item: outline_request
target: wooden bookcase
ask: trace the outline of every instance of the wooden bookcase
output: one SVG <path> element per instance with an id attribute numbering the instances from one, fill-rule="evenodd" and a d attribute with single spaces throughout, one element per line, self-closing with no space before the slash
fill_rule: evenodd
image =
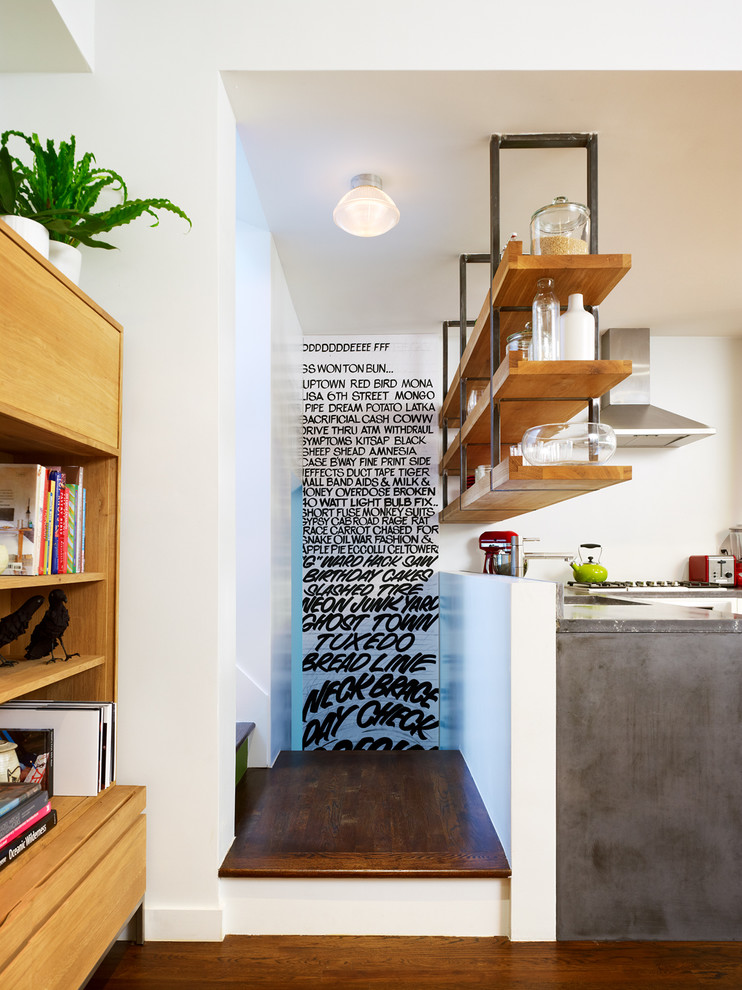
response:
<path id="1" fill-rule="evenodd" d="M 492 282 L 493 308 L 498 311 L 500 326 L 498 356 L 501 362 L 490 379 L 490 301 L 488 293 L 445 396 L 439 416 L 441 425 L 457 429 L 440 462 L 440 474 L 459 475 L 461 444 L 466 447 L 467 472 L 473 473 L 478 465 L 490 465 L 491 402 L 497 404 L 500 421 L 500 459 L 486 477 L 469 488 L 442 510 L 439 521 L 455 523 L 498 522 L 596 489 L 631 480 L 631 467 L 611 464 L 536 468 L 509 454 L 509 445 L 519 443 L 526 429 L 543 423 L 566 422 L 631 374 L 631 361 L 528 361 L 504 352 L 505 336 L 525 323 L 527 316 L 512 308 L 530 306 L 539 278 L 554 278 L 557 297 L 565 301 L 570 293 L 582 292 L 585 305 L 598 306 L 632 266 L 630 255 L 593 255 L 523 256 L 521 241 L 508 243 Z M 475 378 L 485 388 L 475 408 L 460 422 L 460 383 Z"/>
<path id="2" fill-rule="evenodd" d="M 115 701 L 117 680 L 117 578 L 119 527 L 119 475 L 122 327 L 0 220 L 0 458 L 1 462 L 84 465 L 87 494 L 86 567 L 84 574 L 0 577 L 0 615 L 7 615 L 33 594 L 47 595 L 55 585 L 65 588 L 71 620 L 64 641 L 69 651 L 81 654 L 66 662 L 22 661 L 12 668 L 0 668 L 0 702 L 16 698 Z M 68 988 L 81 985 L 143 899 L 145 880 L 144 788 L 113 785 L 94 798 L 54 797 L 59 824 L 47 835 L 0 872 L 0 986 Z M 13 658 L 22 657 L 28 634 L 2 651 Z"/>

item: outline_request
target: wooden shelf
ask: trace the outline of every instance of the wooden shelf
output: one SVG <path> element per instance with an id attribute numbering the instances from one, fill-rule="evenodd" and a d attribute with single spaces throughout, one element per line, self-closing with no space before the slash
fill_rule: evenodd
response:
<path id="1" fill-rule="evenodd" d="M 78 657 L 73 657 L 67 661 L 58 660 L 54 663 L 49 663 L 44 659 L 27 661 L 20 658 L 15 667 L 0 667 L 0 704 L 20 697 L 104 664 L 105 658 L 99 655 L 85 655 Z"/>
<path id="2" fill-rule="evenodd" d="M 65 588 L 71 619 L 65 646 L 82 654 L 65 661 L 21 660 L 15 666 L 0 668 L 0 704 L 15 698 L 115 702 L 117 693 L 117 583 L 119 536 L 119 467 L 122 334 L 121 326 L 0 220 L 0 458 L 3 462 L 82 465 L 86 491 L 86 573 L 0 577 L 0 617 L 11 613 L 33 593 L 46 595 L 52 586 Z M 142 900 L 145 882 L 145 788 L 111 786 L 94 798 L 52 797 L 60 819 L 55 827 L 0 871 L 0 987 L 40 986 L 60 990 L 81 986 Z M 26 632 L 6 649 L 22 657 L 35 620 Z"/>
<path id="3" fill-rule="evenodd" d="M 586 407 L 589 400 L 598 398 L 631 374 L 631 361 L 529 361 L 511 353 L 503 360 L 492 379 L 493 400 L 500 403 L 501 440 L 504 445 L 519 443 L 526 429 L 539 424 L 568 421 Z M 452 439 L 440 466 L 441 473 L 445 470 L 450 474 L 458 474 L 460 469 L 460 443 L 477 447 L 467 451 L 467 467 L 473 471 L 477 464 L 490 464 L 490 393 L 487 387 L 477 405 L 467 417 L 461 430 Z"/>
<path id="4" fill-rule="evenodd" d="M 68 574 L 36 575 L 20 575 L 16 576 L 10 575 L 0 576 L 0 590 L 27 588 L 31 589 L 41 587 L 64 585 L 74 585 L 102 581 L 106 579 L 106 574 L 102 572 L 87 572 Z"/>
<path id="5" fill-rule="evenodd" d="M 630 466 L 595 465 L 538 468 L 523 464 L 520 457 L 507 457 L 491 471 L 491 482 L 487 479 L 477 482 L 440 513 L 440 522 L 457 523 L 497 522 L 593 491 L 631 480 L 632 470 Z"/>
<path id="6" fill-rule="evenodd" d="M 569 293 L 582 293 L 585 306 L 598 306 L 631 268 L 631 256 L 626 254 L 537 256 L 522 255 L 522 242 L 508 242 L 492 283 L 493 305 L 500 310 L 500 337 L 503 341 L 508 334 L 523 327 L 530 318 L 528 312 L 509 312 L 501 307 L 526 307 L 529 311 L 536 291 L 536 283 L 541 278 L 552 278 L 555 283 L 555 292 L 565 307 Z M 460 406 L 459 399 L 461 378 L 490 379 L 490 303 L 488 294 L 474 326 L 460 363 L 446 394 L 439 416 L 441 426 L 446 419 L 449 426 L 458 426 Z M 498 350 L 494 360 L 498 363 L 502 352 Z"/>

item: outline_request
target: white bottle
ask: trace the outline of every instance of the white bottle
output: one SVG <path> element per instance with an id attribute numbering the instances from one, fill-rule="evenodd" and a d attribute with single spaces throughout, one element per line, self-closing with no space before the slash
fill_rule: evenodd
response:
<path id="1" fill-rule="evenodd" d="M 560 325 L 562 341 L 562 359 L 567 360 L 595 360 L 595 323 L 593 315 L 583 308 L 583 294 L 569 294 L 567 310 L 560 316 Z"/>

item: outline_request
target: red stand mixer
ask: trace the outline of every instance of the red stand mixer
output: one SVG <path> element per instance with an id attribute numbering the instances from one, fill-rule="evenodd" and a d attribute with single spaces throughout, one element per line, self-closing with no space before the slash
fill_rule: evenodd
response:
<path id="1" fill-rule="evenodd" d="M 527 568 L 527 564 L 521 551 L 522 545 L 518 534 L 512 531 L 486 531 L 479 536 L 479 547 L 485 554 L 483 573 L 523 577 Z"/>
<path id="2" fill-rule="evenodd" d="M 725 546 L 734 559 L 734 573 L 735 577 L 734 582 L 735 586 L 742 587 L 742 524 L 730 527 L 729 535 L 724 542 Z"/>

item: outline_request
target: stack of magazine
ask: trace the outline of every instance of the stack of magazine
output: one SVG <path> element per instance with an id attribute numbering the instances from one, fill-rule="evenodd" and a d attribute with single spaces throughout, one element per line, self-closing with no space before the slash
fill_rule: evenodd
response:
<path id="1" fill-rule="evenodd" d="M 53 777 L 53 793 L 62 796 L 94 796 L 114 782 L 116 770 L 116 705 L 112 702 L 92 702 L 45 700 L 13 700 L 0 705 L 0 742 L 15 733 L 24 732 L 49 733 L 50 770 Z"/>

